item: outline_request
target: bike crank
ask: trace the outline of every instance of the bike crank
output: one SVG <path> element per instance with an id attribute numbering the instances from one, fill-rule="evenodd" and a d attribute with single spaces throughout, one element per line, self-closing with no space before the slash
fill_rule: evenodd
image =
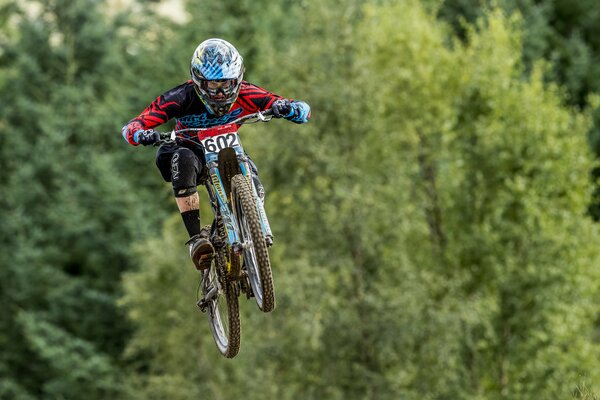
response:
<path id="1" fill-rule="evenodd" d="M 213 286 L 206 295 L 197 302 L 197 305 L 203 313 L 207 311 L 206 310 L 208 306 L 210 301 L 211 301 L 217 296 L 218 292 L 218 288 L 215 286 Z"/>

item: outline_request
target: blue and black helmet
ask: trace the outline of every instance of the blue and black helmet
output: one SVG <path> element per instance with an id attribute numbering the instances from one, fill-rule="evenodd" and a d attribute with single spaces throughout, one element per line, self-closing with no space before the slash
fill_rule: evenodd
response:
<path id="1" fill-rule="evenodd" d="M 222 39 L 212 38 L 205 41 L 198 45 L 191 60 L 191 76 L 198 94 L 210 113 L 220 116 L 226 114 L 235 102 L 239 93 L 244 71 L 243 58 L 232 44 Z"/>

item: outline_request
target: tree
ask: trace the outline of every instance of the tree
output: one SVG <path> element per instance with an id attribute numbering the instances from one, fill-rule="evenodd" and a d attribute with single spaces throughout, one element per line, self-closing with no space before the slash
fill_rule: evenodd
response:
<path id="1" fill-rule="evenodd" d="M 549 66 L 546 70 L 545 80 L 560 83 L 567 91 L 566 98 L 569 104 L 584 107 L 589 104 L 589 95 L 600 92 L 600 69 L 598 61 L 600 54 L 600 43 L 596 21 L 600 12 L 600 3 L 590 0 L 580 1 L 576 3 L 564 0 L 525 1 L 505 0 L 499 2 L 462 0 L 444 0 L 440 8 L 440 16 L 451 23 L 459 33 L 466 34 L 462 25 L 464 21 L 472 23 L 488 9 L 491 4 L 499 4 L 508 12 L 520 12 L 523 16 L 523 54 L 526 70 L 530 71 L 534 64 L 541 59 L 549 60 Z M 594 111 L 594 125 L 589 134 L 590 145 L 596 155 L 600 156 L 600 112 Z M 600 219 L 600 189 L 596 188 L 590 207 L 590 212 L 595 220 Z M 593 179 L 597 180 L 600 175 L 600 170 L 594 168 L 592 172 Z"/>
<path id="2" fill-rule="evenodd" d="M 415 35 L 416 24 L 399 24 L 413 29 L 398 29 L 398 22 L 389 16 L 398 16 L 402 10 L 392 8 L 374 16 L 367 42 L 371 51 L 371 72 L 387 85 L 381 88 L 384 110 L 395 110 L 382 124 L 397 126 L 397 134 L 412 137 L 417 149 L 412 158 L 402 156 L 420 167 L 415 185 L 429 228 L 433 253 L 440 258 L 418 263 L 446 279 L 434 304 L 454 308 L 452 322 L 446 329 L 455 332 L 438 352 L 453 350 L 447 357 L 453 371 L 460 371 L 452 382 L 470 381 L 470 387 L 453 386 L 439 369 L 429 387 L 439 387 L 441 397 L 523 398 L 568 396 L 582 374 L 594 374 L 598 348 L 593 339 L 593 321 L 598 317 L 588 301 L 598 294 L 598 277 L 593 267 L 599 254 L 590 245 L 598 233 L 584 214 L 590 190 L 586 172 L 594 165 L 585 151 L 585 136 L 590 124 L 590 114 L 579 115 L 561 105 L 564 99 L 556 87 L 544 85 L 542 74 L 537 70 L 526 80 L 521 79 L 519 20 L 508 20 L 498 11 L 492 12 L 476 31 L 469 27 L 465 46 L 453 41 L 453 56 L 444 57 L 440 47 L 445 41 L 434 34 Z M 416 381 L 431 379 L 431 370 L 425 370 L 425 375 L 416 375 Z M 428 66 L 411 74 L 410 64 Z M 432 42 L 437 43 L 438 51 L 424 52 Z M 437 31 L 429 24 L 424 32 Z"/>
<path id="3" fill-rule="evenodd" d="M 119 275 L 134 263 L 129 247 L 133 239 L 147 234 L 153 221 L 160 218 L 160 213 L 149 213 L 144 190 L 133 192 L 139 173 L 122 163 L 119 148 L 126 149 L 119 134 L 122 114 L 125 98 L 115 98 L 114 88 L 126 78 L 127 65 L 119 48 L 123 45 L 121 30 L 127 20 L 108 17 L 97 1 L 77 1 L 50 0 L 26 2 L 3 2 L 2 11 L 10 11 L 12 16 L 2 26 L 0 62 L 0 92 L 4 101 L 0 116 L 0 124 L 4 132 L 0 141 L 1 193 L 0 218 L 3 222 L 0 232 L 0 296 L 4 310 L 0 319 L 0 343 L 4 349 L 0 361 L 0 398 L 76 398 L 85 392 L 88 399 L 112 397 L 120 392 L 120 358 L 130 327 L 115 303 L 120 294 Z"/>

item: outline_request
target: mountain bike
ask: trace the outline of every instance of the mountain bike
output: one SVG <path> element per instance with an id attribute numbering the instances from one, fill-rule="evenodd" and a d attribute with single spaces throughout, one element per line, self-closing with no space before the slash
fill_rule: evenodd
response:
<path id="1" fill-rule="evenodd" d="M 273 279 L 268 250 L 273 240 L 271 229 L 253 177 L 249 159 L 244 150 L 237 130 L 244 123 L 267 122 L 272 119 L 271 109 L 244 116 L 224 125 L 210 128 L 187 128 L 161 134 L 161 143 L 180 143 L 189 139 L 189 133 L 196 135 L 200 143 L 194 142 L 202 150 L 206 163 L 206 177 L 204 181 L 209 197 L 214 217 L 210 230 L 210 239 L 215 251 L 210 268 L 201 271 L 200 295 L 197 304 L 201 311 L 207 314 L 214 340 L 219 350 L 225 357 L 231 358 L 238 354 L 240 346 L 240 322 L 238 298 L 242 292 L 249 298 L 254 297 L 260 310 L 270 313 L 275 307 Z M 185 132 L 188 138 L 182 137 Z"/>

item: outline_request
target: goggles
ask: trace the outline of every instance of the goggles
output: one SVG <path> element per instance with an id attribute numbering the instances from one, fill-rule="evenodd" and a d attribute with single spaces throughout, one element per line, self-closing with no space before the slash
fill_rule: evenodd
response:
<path id="1" fill-rule="evenodd" d="M 217 96 L 221 93 L 226 97 L 231 96 L 235 92 L 237 85 L 237 79 L 230 79 L 226 80 L 201 80 L 201 87 L 210 97 Z"/>

